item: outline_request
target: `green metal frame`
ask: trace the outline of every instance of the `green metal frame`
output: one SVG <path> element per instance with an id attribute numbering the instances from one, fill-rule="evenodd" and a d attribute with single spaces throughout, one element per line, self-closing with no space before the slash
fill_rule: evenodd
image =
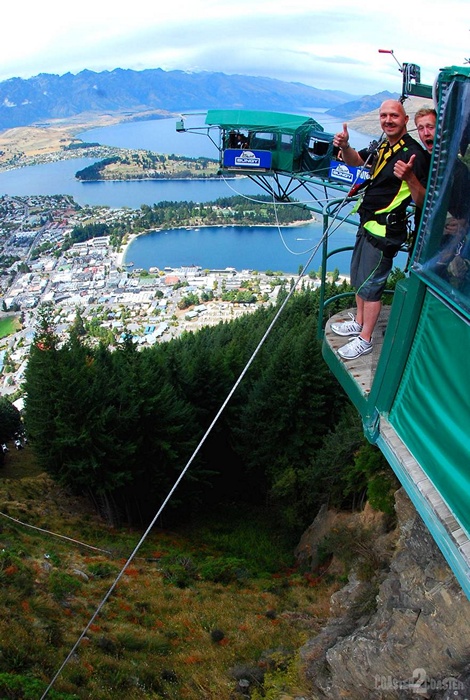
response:
<path id="1" fill-rule="evenodd" d="M 434 91 L 439 98 L 439 127 L 431 167 L 431 180 L 414 255 L 408 277 L 397 284 L 380 356 L 370 391 L 365 392 L 327 342 L 322 342 L 324 359 L 361 415 L 366 437 L 382 450 L 448 561 L 466 594 L 470 598 L 470 551 L 467 560 L 461 553 L 456 539 L 452 537 L 434 506 L 420 491 L 401 459 L 381 432 L 381 422 L 392 432 L 387 435 L 407 457 L 415 457 L 414 468 L 422 470 L 427 486 L 432 487 L 441 507 L 447 504 L 451 517 L 467 536 L 470 531 L 470 489 L 468 427 L 470 416 L 466 389 L 470 372 L 470 353 L 462 363 L 462 352 L 470 346 L 470 306 L 461 314 L 458 298 L 446 298 L 446 292 L 425 268 L 433 244 L 439 245 L 442 232 L 442 217 L 448 207 L 439 200 L 442 165 L 447 162 L 452 134 L 457 134 L 451 113 L 456 107 L 445 101 L 453 83 L 470 80 L 470 68 L 450 67 L 441 71 L 435 90 L 419 82 L 420 67 L 405 63 L 403 96 L 412 95 L 429 98 Z M 335 200 L 324 208 L 311 192 L 315 186 L 347 192 L 348 188 L 318 176 L 324 170 L 298 167 L 310 133 L 322 134 L 324 129 L 313 120 L 284 113 L 211 110 L 207 115 L 206 124 L 218 126 L 226 136 L 229 129 L 239 129 L 277 134 L 272 150 L 272 170 L 264 175 L 246 174 L 279 201 L 291 200 L 298 188 L 303 187 L 316 202 L 307 208 L 323 215 L 322 273 L 317 336 L 322 340 L 324 312 L 327 306 L 354 293 L 340 293 L 325 301 L 325 288 L 328 262 L 335 254 L 354 249 L 348 246 L 328 251 L 328 230 L 335 218 L 333 207 L 345 200 Z M 281 148 L 282 134 L 292 134 L 292 152 Z M 445 330 L 450 318 L 459 344 L 453 344 Z M 447 442 L 443 447 L 440 427 Z M 357 220 L 347 219 L 348 223 L 357 225 Z M 437 390 L 430 378 L 438 382 Z M 452 445 L 454 429 L 457 437 Z"/>
<path id="2" fill-rule="evenodd" d="M 248 131 L 252 136 L 256 133 L 273 134 L 273 146 L 267 149 L 261 144 L 251 144 L 246 148 L 260 151 L 269 150 L 272 157 L 271 171 L 276 172 L 282 171 L 288 174 L 308 171 L 323 170 L 330 161 L 333 149 L 332 142 L 333 135 L 326 133 L 321 125 L 314 118 L 284 113 L 244 110 L 209 110 L 205 121 L 208 126 L 218 126 L 221 130 L 222 135 L 221 158 L 225 149 L 230 149 L 227 145 L 226 140 L 230 131 Z M 323 155 L 312 157 L 309 162 L 308 167 L 305 162 L 309 138 L 325 141 L 327 147 Z M 289 148 L 282 141 L 282 135 L 287 135 L 293 138 Z M 235 170 L 231 166 L 230 171 Z"/>
<path id="3" fill-rule="evenodd" d="M 426 261 L 435 253 L 442 234 L 442 221 L 447 208 L 446 199 L 441 196 L 444 165 L 447 161 L 450 140 L 456 135 L 452 111 L 462 109 L 456 98 L 451 102 L 453 84 L 470 81 L 470 68 L 451 67 L 442 71 L 437 84 L 437 92 L 443 101 L 438 112 L 444 122 L 439 125 L 438 142 L 433 158 L 429 189 L 415 253 L 408 277 L 397 284 L 381 353 L 369 394 L 364 395 L 349 372 L 346 365 L 331 349 L 327 343 L 323 342 L 323 356 L 360 414 L 363 422 L 365 435 L 382 450 L 443 553 L 466 594 L 470 599 L 470 574 L 469 557 L 461 553 L 457 539 L 452 536 L 431 502 L 425 497 L 379 430 L 381 418 L 385 419 L 403 446 L 409 450 L 442 503 L 441 509 L 447 507 L 456 524 L 468 538 L 470 531 L 470 450 L 468 432 L 470 414 L 467 388 L 470 374 L 470 314 L 467 305 L 449 291 L 426 271 Z M 319 323 L 323 318 L 324 308 L 342 295 L 325 301 L 323 294 Z M 323 261 L 335 253 L 323 252 Z M 456 93 L 469 97 L 469 89 Z"/>

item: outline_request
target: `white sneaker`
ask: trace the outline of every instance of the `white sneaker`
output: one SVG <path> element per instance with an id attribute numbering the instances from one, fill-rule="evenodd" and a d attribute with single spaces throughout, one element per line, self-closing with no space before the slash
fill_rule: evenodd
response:
<path id="1" fill-rule="evenodd" d="M 331 330 L 336 334 L 342 336 L 358 336 L 362 330 L 363 327 L 356 321 L 355 317 L 352 313 L 348 312 L 350 319 L 351 320 L 338 323 L 332 323 L 330 326 Z"/>
<path id="2" fill-rule="evenodd" d="M 373 351 L 373 346 L 371 342 L 365 340 L 359 336 L 357 336 L 350 341 L 345 345 L 338 349 L 338 355 L 344 359 L 354 359 L 362 355 L 368 354 Z"/>

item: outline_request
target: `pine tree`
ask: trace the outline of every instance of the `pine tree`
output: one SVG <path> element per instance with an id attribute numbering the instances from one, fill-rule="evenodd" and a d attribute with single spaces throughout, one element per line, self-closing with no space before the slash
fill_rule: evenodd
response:
<path id="1" fill-rule="evenodd" d="M 30 349 L 29 358 L 25 374 L 25 426 L 28 437 L 35 451 L 40 466 L 51 473 L 58 472 L 60 465 L 54 447 L 54 441 L 56 433 L 56 400 L 60 392 L 60 381 L 58 369 L 58 340 L 52 322 L 52 314 L 53 310 L 51 305 L 43 305 L 38 310 L 38 320 L 33 342 Z"/>
<path id="2" fill-rule="evenodd" d="M 16 433 L 22 432 L 22 425 L 20 412 L 18 410 L 6 397 L 0 397 L 0 443 L 5 443 L 13 438 Z"/>

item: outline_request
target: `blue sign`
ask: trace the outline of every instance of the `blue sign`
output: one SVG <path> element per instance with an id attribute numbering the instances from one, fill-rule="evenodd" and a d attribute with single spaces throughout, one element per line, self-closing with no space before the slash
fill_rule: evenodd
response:
<path id="1" fill-rule="evenodd" d="M 337 181 L 351 186 L 355 184 L 363 183 L 369 179 L 369 172 L 366 168 L 346 165 L 344 162 L 338 161 L 331 161 L 330 163 L 329 176 L 328 174 L 329 179 Z"/>
<path id="2" fill-rule="evenodd" d="M 227 168 L 231 168 L 257 170 L 266 170 L 271 168 L 272 160 L 272 154 L 270 151 L 254 150 L 228 149 L 223 152 L 223 166 Z"/>

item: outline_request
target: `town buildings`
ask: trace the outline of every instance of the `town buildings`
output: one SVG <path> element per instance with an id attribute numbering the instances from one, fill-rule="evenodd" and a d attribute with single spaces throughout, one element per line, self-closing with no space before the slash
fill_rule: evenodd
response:
<path id="1" fill-rule="evenodd" d="M 18 330 L 0 338 L 2 365 L 0 372 L 0 394 L 17 395 L 20 389 L 40 305 L 48 303 L 53 306 L 55 331 L 65 340 L 71 324 L 75 322 L 78 313 L 84 324 L 91 342 L 103 342 L 112 347 L 129 334 L 141 348 L 170 340 L 184 331 L 235 319 L 239 315 L 254 312 L 259 305 L 274 302 L 284 278 L 248 270 L 238 271 L 233 268 L 218 270 L 203 270 L 197 267 L 139 270 L 122 264 L 123 254 L 112 250 L 109 235 L 77 243 L 64 252 L 61 247 L 74 227 L 95 221 L 128 225 L 131 231 L 135 211 L 127 209 L 79 208 L 69 196 L 13 197 L 5 196 L 0 199 L 0 320 L 13 316 L 18 320 Z M 314 280 L 306 277 L 306 284 L 315 284 Z"/>

